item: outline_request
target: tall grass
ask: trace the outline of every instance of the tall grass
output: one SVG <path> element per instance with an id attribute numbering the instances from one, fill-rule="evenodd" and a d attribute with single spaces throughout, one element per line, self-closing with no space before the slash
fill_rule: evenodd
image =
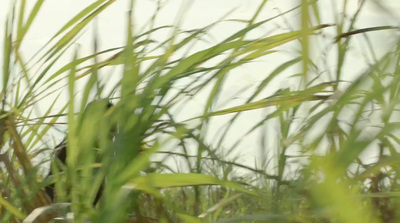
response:
<path id="1" fill-rule="evenodd" d="M 224 19 L 201 29 L 186 31 L 176 25 L 156 27 L 155 22 L 159 12 L 155 12 L 146 30 L 139 30 L 132 19 L 138 9 L 135 1 L 130 1 L 127 11 L 125 44 L 121 47 L 99 50 L 99 37 L 93 37 L 93 52 L 89 55 L 82 55 L 76 42 L 85 30 L 92 25 L 98 16 L 116 1 L 98 0 L 83 9 L 63 26 L 32 59 L 26 60 L 22 55 L 25 37 L 46 1 L 37 0 L 31 10 L 26 10 L 26 0 L 12 1 L 4 30 L 0 128 L 1 150 L 0 222 L 45 222 L 57 219 L 62 222 L 255 222 L 398 222 L 398 161 L 399 141 L 397 129 L 399 46 L 395 31 L 399 27 L 383 26 L 358 27 L 367 1 L 360 1 L 356 7 L 343 0 L 333 10 L 334 22 L 324 23 L 321 8 L 325 2 L 302 0 L 296 6 L 273 17 L 264 17 L 263 12 L 270 7 L 270 1 L 263 0 L 251 18 L 234 20 L 244 26 L 223 40 L 197 51 L 191 50 L 192 45 L 206 39 L 208 33 Z M 218 109 L 232 72 L 252 62 L 280 55 L 288 44 L 299 49 L 289 60 L 277 65 L 270 73 L 262 72 L 262 79 L 254 85 L 242 104 Z M 58 140 L 49 140 L 59 128 L 66 129 L 67 153 L 66 165 L 51 165 L 54 175 L 44 179 L 41 167 L 56 159 L 43 158 Z M 354 70 L 349 64 L 354 45 L 361 42 L 366 45 L 371 59 L 359 75 L 345 73 Z M 228 154 L 241 150 L 241 141 L 255 134 L 260 135 L 250 149 L 259 151 L 253 164 L 241 162 Z M 376 49 L 370 39 L 370 32 L 393 32 L 395 44 L 386 52 Z M 299 21 L 273 33 L 255 38 L 252 32 L 262 30 L 264 26 L 293 16 Z M 200 111 L 192 111 L 184 121 L 176 115 L 204 92 L 208 95 Z M 254 111 L 264 110 L 262 118 L 252 122 L 250 128 L 240 128 L 240 119 Z M 296 86 L 284 86 L 273 94 L 269 90 L 278 79 L 289 78 Z M 110 67 L 122 68 L 112 81 L 104 81 L 102 73 Z M 44 186 L 55 183 L 56 202 L 51 201 L 44 191 Z M 94 206 L 93 202 L 102 184 L 106 184 L 100 202 Z M 152 38 L 165 29 L 171 34 L 162 40 Z M 69 100 L 59 108 L 56 102 L 66 92 Z M 216 121 L 222 118 L 228 121 L 216 131 Z M 241 132 L 243 137 L 231 137 L 231 131 Z M 110 101 L 115 105 L 108 110 L 101 109 Z M 71 55 L 70 62 L 64 63 L 67 55 Z M 54 102 L 43 105 L 51 97 Z"/>

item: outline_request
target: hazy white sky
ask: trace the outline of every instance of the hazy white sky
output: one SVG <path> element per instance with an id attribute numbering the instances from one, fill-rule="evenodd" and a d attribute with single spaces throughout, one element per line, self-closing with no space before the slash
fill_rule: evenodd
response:
<path id="1" fill-rule="evenodd" d="M 250 19 L 262 0 L 199 0 L 195 1 L 181 0 L 164 1 L 165 5 L 157 20 L 157 26 L 173 24 L 176 20 L 182 5 L 191 3 L 190 7 L 185 9 L 185 13 L 181 24 L 183 29 L 192 29 L 201 28 L 219 19 L 228 12 L 233 10 L 228 18 L 233 19 Z M 93 0 L 47 0 L 27 37 L 23 46 L 23 51 L 28 58 L 44 45 L 49 38 L 66 22 L 86 6 L 93 2 Z M 276 67 L 294 56 L 283 53 L 278 57 L 268 57 L 246 66 L 242 67 L 231 73 L 231 77 L 228 81 L 228 88 L 224 89 L 224 97 L 220 100 L 223 102 L 229 100 L 224 106 L 240 105 L 251 91 L 244 92 L 236 98 L 231 98 L 239 89 L 246 86 L 250 89 Z M 123 45 L 124 41 L 125 20 L 127 13 L 128 0 L 118 0 L 99 17 L 98 22 L 100 29 L 100 36 L 101 48 L 105 49 Z M 385 3 L 392 11 L 394 17 L 384 16 L 375 3 L 371 0 L 362 14 L 363 19 L 357 24 L 357 28 L 384 25 L 399 25 L 400 1 L 395 0 L 375 1 Z M 356 77 L 362 67 L 366 66 L 365 57 L 365 50 L 362 43 L 354 45 L 354 50 L 350 58 L 352 63 L 346 65 L 346 70 L 349 74 L 347 78 L 351 80 Z M 135 19 L 136 31 L 144 26 L 155 10 L 155 0 L 138 0 L 135 12 Z M 248 129 L 258 120 L 265 115 L 265 111 L 251 111 L 237 121 L 238 128 L 230 133 L 229 137 L 236 139 L 241 137 L 244 129 Z M 260 19 L 269 18 L 296 5 L 298 1 L 294 0 L 270 0 L 265 9 L 260 15 Z M 241 24 L 237 22 L 224 22 L 212 29 L 209 44 L 214 44 L 241 28 Z M 374 32 L 371 36 L 376 46 L 380 46 L 382 54 L 390 46 L 390 42 L 395 40 L 390 32 Z M 258 31 L 250 34 L 255 37 L 275 31 L 280 32 L 287 31 L 284 20 L 278 19 L 264 26 Z M 244 139 L 239 149 L 246 152 L 244 159 L 253 163 L 254 155 L 254 144 L 259 134 L 254 134 Z M 334 23 L 332 16 L 332 3 L 336 2 L 338 6 L 343 1 L 329 0 L 320 0 L 319 4 L 322 15 L 322 22 L 327 23 Z M 88 35 L 84 35 L 80 41 L 82 53 L 91 52 L 91 30 L 87 29 Z M 0 7 L 0 30 L 4 30 L 5 19 L 11 0 L 2 0 L 2 7 Z M 265 92 L 265 97 L 270 93 L 280 88 L 290 87 L 291 82 L 286 80 L 277 80 L 269 90 L 271 92 Z M 298 22 L 295 12 L 285 18 L 294 28 Z M 192 111 L 197 114 L 201 111 L 197 105 L 202 103 L 200 97 L 192 105 Z M 360 0 L 350 0 L 348 10 L 354 10 Z M 220 117 L 214 122 L 216 127 L 220 125 L 230 116 Z M 283 49 L 292 51 L 296 50 L 296 45 L 290 45 Z M 36 1 L 30 0 L 27 7 L 30 8 Z M 218 128 L 212 128 L 210 133 L 215 134 Z M 0 44 L 4 38 L 0 34 Z M 200 45 L 198 47 L 206 46 L 207 44 Z M 182 119 L 188 118 L 183 115 Z"/>

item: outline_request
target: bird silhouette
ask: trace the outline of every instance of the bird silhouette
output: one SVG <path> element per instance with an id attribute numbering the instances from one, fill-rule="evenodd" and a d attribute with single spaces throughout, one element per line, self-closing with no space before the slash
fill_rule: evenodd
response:
<path id="1" fill-rule="evenodd" d="M 66 138 L 65 137 L 61 143 L 60 143 L 55 147 L 49 171 L 46 177 L 47 179 L 53 176 L 54 175 L 52 166 L 56 165 L 61 171 L 63 167 L 68 168 L 67 163 L 67 159 L 68 153 L 67 155 L 68 148 L 67 150 L 68 143 Z M 55 188 L 55 184 L 53 183 L 45 187 L 45 191 L 49 197 L 50 197 L 53 202 L 56 200 L 55 191 L 54 193 Z M 104 102 L 105 98 L 104 100 L 95 101 L 88 104 L 84 112 L 85 113 L 88 109 L 90 107 L 94 105 L 94 103 L 103 103 L 104 105 L 104 110 L 106 111 L 112 107 L 114 105 L 107 100 L 105 104 Z M 100 187 L 98 191 L 94 200 L 93 205 L 97 204 L 100 199 L 101 198 L 104 187 L 104 182 L 103 182 Z M 114 132 L 109 134 L 111 138 L 115 134 Z M 115 131 L 115 129 L 111 129 L 111 131 Z M 99 142 L 95 142 L 96 145 Z"/>

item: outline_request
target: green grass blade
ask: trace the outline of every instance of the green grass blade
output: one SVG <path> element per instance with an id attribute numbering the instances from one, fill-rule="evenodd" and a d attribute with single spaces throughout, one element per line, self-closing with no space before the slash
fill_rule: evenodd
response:
<path id="1" fill-rule="evenodd" d="M 21 220 L 26 218 L 26 215 L 22 212 L 20 211 L 18 207 L 16 207 L 10 203 L 4 198 L 1 195 L 0 198 L 0 205 L 3 207 L 11 213 L 16 217 Z"/>

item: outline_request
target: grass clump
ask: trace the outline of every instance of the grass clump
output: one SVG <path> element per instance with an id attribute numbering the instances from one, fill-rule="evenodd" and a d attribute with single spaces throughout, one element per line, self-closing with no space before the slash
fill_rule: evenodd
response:
<path id="1" fill-rule="evenodd" d="M 93 52 L 83 57 L 76 42 L 87 27 L 115 1 L 99 0 L 87 6 L 63 26 L 32 59 L 27 62 L 23 56 L 24 39 L 46 1 L 37 0 L 31 10 L 26 10 L 26 0 L 12 1 L 4 30 L 0 127 L 1 163 L 0 194 L 0 222 L 87 222 L 357 222 L 398 222 L 398 136 L 397 127 L 399 46 L 397 36 L 388 52 L 377 51 L 370 39 L 370 33 L 385 32 L 395 33 L 398 28 L 390 25 L 359 27 L 366 1 L 362 1 L 355 8 L 346 1 L 340 4 L 340 10 L 333 9 L 333 23 L 323 23 L 321 8 L 325 2 L 304 0 L 294 7 L 275 16 L 264 17 L 263 12 L 271 5 L 263 0 L 249 20 L 234 20 L 244 26 L 222 40 L 198 50 L 192 50 L 192 45 L 207 39 L 207 34 L 224 19 L 201 29 L 184 31 L 177 25 L 155 26 L 162 3 L 158 1 L 154 15 L 145 29 L 139 30 L 132 20 L 137 9 L 136 1 L 130 1 L 126 23 L 125 45 L 116 48 L 99 49 L 99 38 L 94 36 L 92 43 Z M 256 61 L 283 55 L 288 46 L 299 50 L 269 72 L 262 72 L 261 79 L 247 90 L 240 90 L 243 103 L 234 105 L 231 100 L 221 109 L 222 100 L 235 71 Z M 351 63 L 353 48 L 358 42 L 368 46 L 367 62 L 359 75 L 349 75 L 355 68 Z M 64 164 L 48 156 L 48 149 L 59 143 L 51 137 L 60 135 L 57 130 L 65 134 L 67 155 Z M 266 35 L 254 37 L 254 33 L 277 21 L 284 21 L 291 16 L 298 19 L 299 23 Z M 257 151 L 254 162 L 243 163 L 232 154 L 245 151 L 242 142 L 256 135 L 256 142 L 250 143 L 252 151 Z M 52 176 L 44 179 L 41 167 L 52 161 Z M 43 189 L 53 183 L 56 199 L 51 201 Z M 193 100 L 203 100 L 203 105 L 188 113 Z M 285 80 L 285 86 L 272 93 L 277 80 Z M 160 40 L 153 37 L 165 30 L 171 34 Z M 104 77 L 111 68 L 117 68 L 109 80 Z M 102 195 L 98 203 L 94 202 L 101 187 Z M 68 98 L 61 106 L 56 99 Z M 263 114 L 257 119 L 248 114 Z M 70 55 L 70 62 L 64 63 L 66 55 Z M 108 109 L 103 109 L 110 102 L 114 104 Z M 248 121 L 247 126 L 242 126 L 243 120 Z M 225 119 L 222 127 L 219 121 Z"/>

